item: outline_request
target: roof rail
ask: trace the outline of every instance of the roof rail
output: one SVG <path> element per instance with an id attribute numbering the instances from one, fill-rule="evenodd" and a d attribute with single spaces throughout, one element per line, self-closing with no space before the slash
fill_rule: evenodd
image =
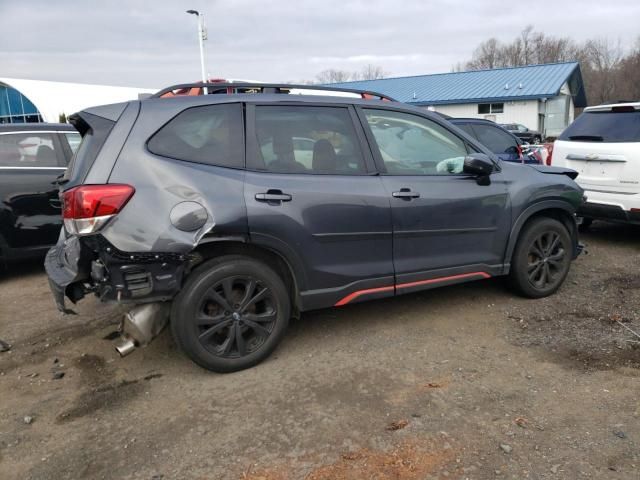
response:
<path id="1" fill-rule="evenodd" d="M 194 96 L 208 94 L 239 94 L 243 93 L 282 94 L 305 94 L 305 91 L 312 95 L 320 95 L 325 92 L 328 92 L 359 95 L 363 99 L 376 99 L 386 101 L 397 101 L 386 95 L 376 92 L 364 90 L 313 85 L 281 84 L 274 84 L 246 82 L 210 82 L 206 83 L 198 82 L 194 83 L 180 84 L 170 86 L 163 89 L 152 95 L 151 98 L 165 98 L 177 96 Z"/>

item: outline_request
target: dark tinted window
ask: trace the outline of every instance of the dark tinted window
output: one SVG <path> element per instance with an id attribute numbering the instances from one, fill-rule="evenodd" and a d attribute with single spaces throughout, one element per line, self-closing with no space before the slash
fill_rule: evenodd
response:
<path id="1" fill-rule="evenodd" d="M 559 140 L 617 142 L 640 142 L 640 111 L 620 112 L 604 111 L 606 112 L 584 112 L 559 136 Z"/>
<path id="2" fill-rule="evenodd" d="M 461 124 L 455 123 L 453 124 L 464 131 L 473 138 L 476 138 L 475 132 L 473 130 L 472 126 L 469 124 Z"/>
<path id="3" fill-rule="evenodd" d="M 9 133 L 0 135 L 0 166 L 25 167 L 60 167 L 55 149 L 56 147 L 52 134 L 32 132 L 33 133 Z"/>
<path id="4" fill-rule="evenodd" d="M 189 161 L 214 165 L 240 168 L 244 166 L 243 124 L 242 117 L 242 109 L 240 104 L 220 104 L 190 108 L 183 111 L 157 132 L 148 142 L 148 147 L 151 152 L 158 155 Z"/>
<path id="5" fill-rule="evenodd" d="M 517 143 L 513 136 L 496 126 L 476 124 L 472 126 L 476 133 L 478 140 L 490 150 L 494 153 L 515 153 L 517 150 Z"/>
<path id="6" fill-rule="evenodd" d="M 363 157 L 353 123 L 349 111 L 345 108 L 301 106 L 256 106 L 256 131 L 258 150 L 255 154 L 257 158 L 251 160 L 255 167 L 281 173 L 332 174 L 361 174 L 365 172 Z"/>
<path id="7" fill-rule="evenodd" d="M 478 114 L 503 113 L 504 109 L 504 104 L 502 103 L 492 103 L 490 104 L 478 104 Z"/>

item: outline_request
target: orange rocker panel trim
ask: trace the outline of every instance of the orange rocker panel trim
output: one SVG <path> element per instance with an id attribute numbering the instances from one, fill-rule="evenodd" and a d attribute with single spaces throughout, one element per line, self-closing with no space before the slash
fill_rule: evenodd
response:
<path id="1" fill-rule="evenodd" d="M 480 277 L 486 279 L 491 278 L 491 275 L 485 272 L 473 272 L 462 274 L 412 282 L 411 282 L 382 287 L 360 290 L 352 293 L 346 296 L 337 302 L 334 306 L 342 306 L 351 302 L 355 299 L 361 296 L 381 292 L 392 291 L 396 289 L 408 288 L 416 286 L 425 285 L 460 279 L 475 277 Z"/>

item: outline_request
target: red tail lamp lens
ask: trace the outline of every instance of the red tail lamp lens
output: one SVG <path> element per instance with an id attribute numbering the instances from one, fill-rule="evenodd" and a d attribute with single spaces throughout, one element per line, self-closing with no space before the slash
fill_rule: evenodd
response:
<path id="1" fill-rule="evenodd" d="M 132 186 L 121 184 L 106 184 L 104 185 L 84 185 L 73 188 L 64 192 L 63 197 L 64 204 L 63 215 L 63 219 L 82 219 L 113 215 L 119 213 L 133 195 L 135 190 Z"/>

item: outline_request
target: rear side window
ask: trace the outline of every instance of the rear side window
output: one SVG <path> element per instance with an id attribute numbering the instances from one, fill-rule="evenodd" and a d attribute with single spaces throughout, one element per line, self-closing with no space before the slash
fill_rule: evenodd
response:
<path id="1" fill-rule="evenodd" d="M 36 168 L 49 167 L 59 167 L 60 163 L 55 148 L 56 148 L 52 134 L 32 132 L 30 133 L 12 133 L 0 135 L 0 166 L 9 167 L 32 167 Z"/>
<path id="2" fill-rule="evenodd" d="M 474 124 L 473 128 L 479 141 L 494 153 L 512 153 L 517 152 L 517 142 L 510 134 L 502 130 L 498 127 L 494 127 L 489 125 Z"/>
<path id="3" fill-rule="evenodd" d="M 584 112 L 559 136 L 559 140 L 576 141 L 611 142 L 640 142 L 640 111 L 630 111 L 618 112 L 606 111 L 598 112 L 595 111 L 591 112 Z"/>
<path id="4" fill-rule="evenodd" d="M 256 168 L 281 173 L 354 175 L 365 173 L 363 156 L 353 122 L 347 108 L 306 106 L 256 106 L 255 123 L 256 137 L 258 149 L 251 161 Z"/>
<path id="5" fill-rule="evenodd" d="M 225 167 L 244 168 L 243 118 L 241 104 L 219 104 L 189 108 L 179 114 L 152 136 L 148 143 L 148 150 L 155 154 L 176 159 Z"/>

